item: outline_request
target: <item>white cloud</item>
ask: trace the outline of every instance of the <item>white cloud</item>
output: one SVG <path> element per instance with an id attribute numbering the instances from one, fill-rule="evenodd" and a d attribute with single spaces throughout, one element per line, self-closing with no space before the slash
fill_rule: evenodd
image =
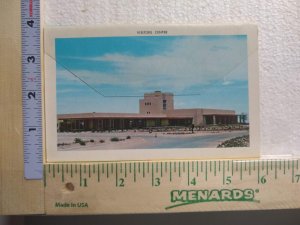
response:
<path id="1" fill-rule="evenodd" d="M 196 84 L 205 84 L 216 81 L 223 82 L 224 85 L 228 85 L 237 80 L 247 80 L 247 49 L 245 40 L 228 38 L 211 41 L 201 39 L 197 37 L 187 37 L 173 42 L 168 48 L 168 50 L 154 55 L 142 56 L 135 56 L 115 53 L 87 59 L 95 61 L 108 62 L 113 65 L 114 69 L 111 73 L 92 72 L 87 69 L 83 70 L 73 70 L 71 71 L 90 84 L 105 84 L 124 85 L 134 88 L 142 87 L 154 90 L 161 89 L 166 90 L 170 89 L 180 91 Z M 71 76 L 69 72 L 58 71 L 62 79 L 78 79 Z"/>

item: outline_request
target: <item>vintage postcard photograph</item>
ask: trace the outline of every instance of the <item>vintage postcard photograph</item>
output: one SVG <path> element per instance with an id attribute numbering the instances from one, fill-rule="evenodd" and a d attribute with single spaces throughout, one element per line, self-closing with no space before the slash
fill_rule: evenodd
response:
<path id="1" fill-rule="evenodd" d="M 258 89 L 257 50 L 257 31 L 255 26 L 239 25 L 241 26 L 193 26 L 189 27 L 179 26 L 164 26 L 85 28 L 48 28 L 45 33 L 45 74 L 46 152 L 48 161 L 107 160 L 138 160 L 192 158 L 221 158 L 256 157 L 259 153 Z"/>

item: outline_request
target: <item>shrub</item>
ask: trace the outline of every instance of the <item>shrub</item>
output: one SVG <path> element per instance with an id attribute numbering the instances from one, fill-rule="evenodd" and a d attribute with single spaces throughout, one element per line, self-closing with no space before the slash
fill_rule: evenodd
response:
<path id="1" fill-rule="evenodd" d="M 91 138 L 90 142 L 94 143 L 94 140 L 92 139 Z"/>
<path id="2" fill-rule="evenodd" d="M 102 139 L 98 142 L 103 143 L 106 141 Z"/>
<path id="3" fill-rule="evenodd" d="M 118 137 L 114 137 L 109 140 L 113 142 L 118 142 L 120 139 Z"/>
<path id="4" fill-rule="evenodd" d="M 82 140 L 79 144 L 83 146 L 85 146 L 87 144 L 83 141 Z"/>
<path id="5" fill-rule="evenodd" d="M 70 145 L 69 143 L 58 143 L 57 146 L 61 146 Z"/>
<path id="6" fill-rule="evenodd" d="M 131 136 L 127 136 L 126 139 L 131 139 Z"/>
<path id="7" fill-rule="evenodd" d="M 79 143 L 83 141 L 79 138 L 75 138 L 74 141 L 75 143 Z"/>

